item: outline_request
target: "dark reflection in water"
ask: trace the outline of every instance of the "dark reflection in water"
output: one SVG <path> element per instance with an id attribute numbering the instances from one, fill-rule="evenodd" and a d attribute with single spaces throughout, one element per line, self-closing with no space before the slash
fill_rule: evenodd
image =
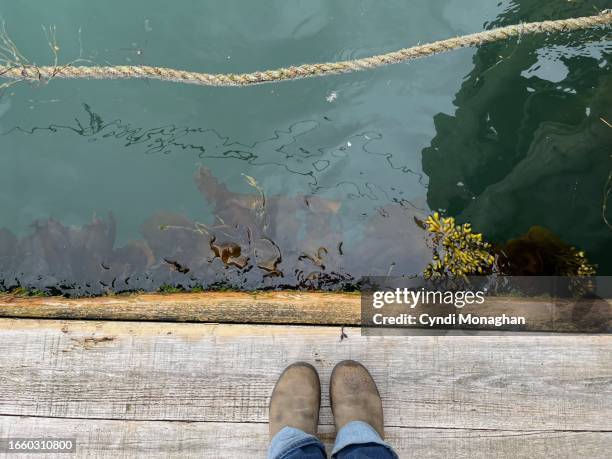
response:
<path id="1" fill-rule="evenodd" d="M 612 273 L 612 228 L 608 223 L 612 214 L 606 203 L 612 166 L 612 130 L 609 123 L 612 118 L 612 46 L 602 38 L 602 31 L 593 30 L 572 34 L 554 34 L 541 37 L 524 37 L 518 41 L 502 42 L 479 48 L 474 57 L 474 68 L 466 78 L 454 101 L 457 109 L 454 115 L 440 114 L 435 117 L 437 135 L 422 153 L 424 172 L 429 176 L 428 203 L 432 209 L 442 209 L 461 220 L 470 222 L 492 241 L 501 242 L 525 233 L 534 225 L 546 227 L 571 244 L 586 250 L 590 260 L 599 265 L 598 273 Z M 500 26 L 519 22 L 591 14 L 594 9 L 604 9 L 607 2 L 544 2 L 537 0 L 523 0 L 516 3 L 489 26 Z"/>

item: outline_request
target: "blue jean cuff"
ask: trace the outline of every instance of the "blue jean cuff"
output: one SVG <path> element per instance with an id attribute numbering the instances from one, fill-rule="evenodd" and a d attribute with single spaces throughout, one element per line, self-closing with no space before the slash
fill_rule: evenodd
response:
<path id="1" fill-rule="evenodd" d="M 392 449 L 380 436 L 376 430 L 368 424 L 362 421 L 351 421 L 341 428 L 336 437 L 334 448 L 332 452 L 332 457 L 333 457 L 344 448 L 351 445 L 362 444 L 377 444 L 385 447 L 393 454 L 395 458 L 399 458 L 397 455 Z"/>
<path id="2" fill-rule="evenodd" d="M 283 459 L 290 453 L 299 448 L 310 445 L 317 445 L 325 452 L 324 447 L 318 438 L 312 435 L 306 433 L 299 429 L 291 427 L 284 427 L 272 438 L 268 452 L 268 459 Z"/>

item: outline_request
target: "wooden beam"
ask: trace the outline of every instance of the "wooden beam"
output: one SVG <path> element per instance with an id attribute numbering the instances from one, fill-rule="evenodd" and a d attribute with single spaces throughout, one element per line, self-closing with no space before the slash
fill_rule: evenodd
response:
<path id="1" fill-rule="evenodd" d="M 159 294 L 141 294 L 69 299 L 60 297 L 19 297 L 0 294 L 0 317 L 15 318 L 151 321 L 176 321 L 180 322 L 329 325 L 359 325 L 361 321 L 361 296 L 357 293 L 285 292 L 220 292 Z M 503 314 L 528 316 L 526 331 L 589 332 L 603 332 L 612 330 L 612 300 L 583 300 L 579 301 L 555 300 L 554 308 L 549 300 L 539 298 L 531 299 L 511 297 L 489 297 L 484 305 L 466 306 L 460 312 L 496 316 Z"/>
<path id="2" fill-rule="evenodd" d="M 266 424 L 243 423 L 194 422 L 89 420 L 0 416 L 0 438 L 15 437 L 69 437 L 76 438 L 78 457 L 101 457 L 124 458 L 132 457 L 171 458 L 175 457 L 213 459 L 222 458 L 248 459 L 264 457 L 268 442 L 268 429 Z M 394 446 L 400 457 L 437 458 L 447 457 L 460 458 L 529 458 L 546 457 L 589 458 L 606 457 L 612 443 L 612 432 L 532 431 L 448 429 L 390 427 L 386 429 L 387 441 Z M 322 428 L 319 434 L 330 452 L 334 434 L 330 426 Z"/>
<path id="3" fill-rule="evenodd" d="M 310 361 L 319 370 L 323 387 L 321 426 L 333 425 L 327 392 L 331 370 L 338 361 L 349 358 L 361 361 L 371 370 L 383 397 L 387 426 L 400 428 L 513 430 L 526 431 L 609 431 L 612 414 L 612 373 L 610 367 L 612 335 L 514 334 L 491 336 L 361 336 L 359 328 L 345 328 L 348 337 L 340 341 L 340 327 L 324 327 L 112 322 L 0 319 L 0 415 L 125 420 L 266 423 L 269 396 L 278 376 L 287 365 L 298 360 Z"/>
<path id="4" fill-rule="evenodd" d="M 316 292 L 204 292 L 206 293 L 140 294 L 70 299 L 59 297 L 12 297 L 8 295 L 0 296 L 0 317 L 48 318 L 65 319 L 202 322 L 212 323 L 265 323 L 357 325 L 360 321 L 360 296 L 356 294 L 324 293 Z"/>

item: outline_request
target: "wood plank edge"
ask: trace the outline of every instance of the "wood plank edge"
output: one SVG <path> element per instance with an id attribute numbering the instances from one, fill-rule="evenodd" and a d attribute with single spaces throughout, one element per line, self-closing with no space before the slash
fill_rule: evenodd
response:
<path id="1" fill-rule="evenodd" d="M 210 323 L 240 323 L 257 324 L 361 326 L 361 297 L 359 293 L 273 291 L 269 292 L 214 292 L 165 294 L 149 293 L 83 298 L 43 297 L 18 297 L 5 294 L 0 296 L 0 317 L 9 318 L 85 320 L 150 321 Z M 555 299 L 554 321 L 553 314 L 545 309 L 550 300 L 543 298 L 489 297 L 486 308 L 464 308 L 461 312 L 479 312 L 494 315 L 510 311 L 523 311 L 530 313 L 536 308 L 542 311 L 525 331 L 548 332 L 598 332 L 610 330 L 610 315 L 612 300 L 601 300 L 595 307 L 587 301 L 580 302 Z M 577 321 L 576 311 L 587 317 Z"/>

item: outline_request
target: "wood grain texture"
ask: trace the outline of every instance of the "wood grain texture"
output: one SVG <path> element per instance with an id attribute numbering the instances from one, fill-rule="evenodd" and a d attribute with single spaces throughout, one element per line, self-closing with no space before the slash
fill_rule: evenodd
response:
<path id="1" fill-rule="evenodd" d="M 83 418 L 95 419 L 266 423 L 269 394 L 283 367 L 297 360 L 307 360 L 319 369 L 323 386 L 321 425 L 333 425 L 327 394 L 330 372 L 337 362 L 351 357 L 368 365 L 381 390 L 388 427 L 459 429 L 610 431 L 612 415 L 612 337 L 606 335 L 517 334 L 497 336 L 460 336 L 364 337 L 357 328 L 345 328 L 348 338 L 340 341 L 340 327 L 322 327 L 73 321 L 0 319 L 0 415 Z"/>
<path id="2" fill-rule="evenodd" d="M 77 419 L 43 418 L 0 416 L 0 438 L 13 437 L 39 437 L 43 434 L 52 437 L 71 437 L 77 440 L 77 454 L 79 458 L 130 458 L 137 457 L 160 458 L 247 459 L 264 458 L 267 446 L 267 424 L 241 423 L 142 421 L 91 420 L 85 422 Z M 612 432 L 581 432 L 485 430 L 456 429 L 404 428 L 387 428 L 387 439 L 395 448 L 401 458 L 450 458 L 454 459 L 527 458 L 607 458 L 612 446 Z M 325 427 L 319 432 L 329 451 L 334 435 L 331 428 Z"/>
<path id="3" fill-rule="evenodd" d="M 36 297 L 26 298 L 12 297 L 8 295 L 0 296 L 0 317 L 54 318 L 108 320 L 215 322 L 222 323 L 266 323 L 356 325 L 360 322 L 360 296 L 356 294 L 310 292 L 207 292 L 203 293 L 147 294 L 122 295 L 102 297 L 68 299 L 60 297 Z"/>
<path id="4" fill-rule="evenodd" d="M 361 321 L 360 294 L 309 292 L 204 292 L 206 293 L 143 294 L 74 299 L 57 297 L 23 298 L 0 294 L 0 317 L 104 320 L 203 322 L 201 323 L 251 323 L 274 324 L 359 325 Z M 548 300 L 499 297 L 490 297 L 483 306 L 466 306 L 460 312 L 496 316 L 503 314 L 528 316 L 526 331 L 589 332 L 612 331 L 612 301 L 572 301 L 556 300 L 554 308 Z"/>

